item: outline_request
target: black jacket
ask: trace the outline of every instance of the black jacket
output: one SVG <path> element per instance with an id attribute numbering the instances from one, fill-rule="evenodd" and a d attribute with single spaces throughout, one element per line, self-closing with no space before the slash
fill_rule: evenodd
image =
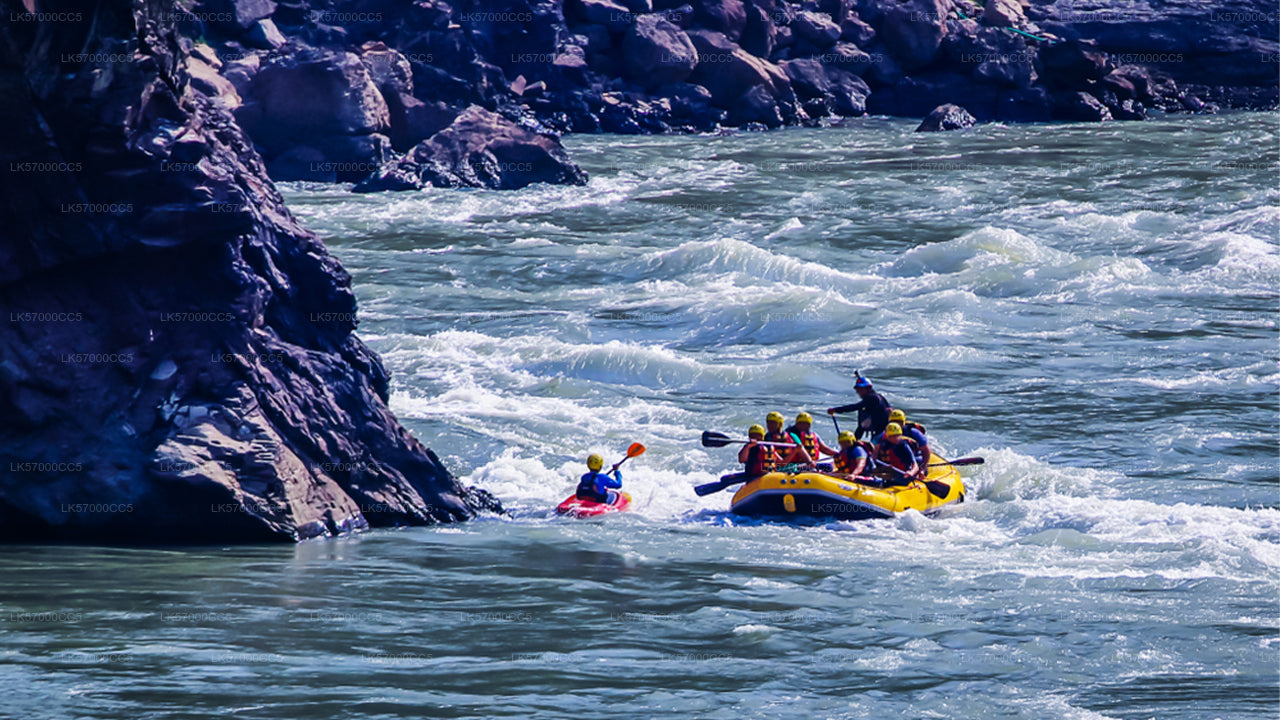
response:
<path id="1" fill-rule="evenodd" d="M 888 424 L 888 417 L 892 407 L 882 394 L 873 391 L 858 403 L 833 408 L 834 413 L 851 413 L 856 411 L 858 415 L 858 426 L 854 433 L 859 440 L 865 435 L 875 436 L 884 431 Z"/>

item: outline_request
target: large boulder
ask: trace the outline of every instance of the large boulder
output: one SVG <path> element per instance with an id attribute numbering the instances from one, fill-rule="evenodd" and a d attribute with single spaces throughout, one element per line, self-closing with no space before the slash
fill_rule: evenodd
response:
<path id="1" fill-rule="evenodd" d="M 623 62 L 628 75 L 636 82 L 646 87 L 656 88 L 666 84 L 683 82 L 693 71 L 697 63 L 697 50 L 687 34 L 677 26 L 660 15 L 652 14 L 639 17 L 626 33 L 622 45 Z"/>
<path id="2" fill-rule="evenodd" d="M 200 4 L 200 11 L 194 15 L 199 18 L 211 18 L 219 25 L 246 30 L 250 29 L 257 21 L 270 17 L 277 10 L 277 3 L 273 0 L 203 0 Z"/>
<path id="3" fill-rule="evenodd" d="M 1075 88 L 1100 79 L 1107 75 L 1112 68 L 1106 54 L 1093 43 L 1084 41 L 1066 41 L 1050 44 L 1039 49 L 1039 55 L 1045 79 L 1054 87 Z"/>
<path id="4" fill-rule="evenodd" d="M 997 27 L 1010 28 L 1023 28 L 1027 23 L 1023 0 L 987 0 L 983 12 L 982 18 L 984 23 Z"/>
<path id="5" fill-rule="evenodd" d="M 820 50 L 824 50 L 832 46 L 841 37 L 841 28 L 826 14 L 809 11 L 800 11 L 790 25 L 796 38 L 807 42 Z"/>
<path id="6" fill-rule="evenodd" d="M 746 7 L 742 0 L 694 0 L 694 18 L 702 27 L 722 33 L 731 40 L 736 42 L 741 36 L 747 24 Z"/>
<path id="7" fill-rule="evenodd" d="M 952 22 L 951 28 L 952 32 L 944 41 L 943 54 L 952 67 L 968 69 L 976 80 L 1001 86 L 1026 88 L 1036 79 L 1035 65 L 1036 51 L 1028 45 L 1023 37 L 1000 28 L 984 27 L 973 21 Z"/>
<path id="8" fill-rule="evenodd" d="M 357 307 L 349 275 L 318 239 L 292 216 L 254 149 L 229 112 L 189 79 L 169 3 L 100 0 L 94 12 L 64 24 L 11 23 L 0 48 L 0 165 L 0 283 L 0 468 L 0 541 L 178 544 L 289 541 L 375 527 L 463 520 L 496 505 L 490 496 L 461 486 L 439 459 L 398 423 L 388 408 L 389 376 L 378 358 L 355 334 Z M 104 67 L 59 60 L 76 52 L 119 54 L 130 59 Z"/>
<path id="9" fill-rule="evenodd" d="M 412 66 L 407 57 L 400 52 L 389 48 L 383 42 L 368 42 L 363 45 L 359 56 L 366 69 L 370 79 L 385 97 L 400 93 L 413 94 Z"/>
<path id="10" fill-rule="evenodd" d="M 451 125 L 418 145 L 401 159 L 387 165 L 355 187 L 358 192 L 417 189 L 432 185 L 438 187 L 480 187 L 494 189 L 517 189 L 536 182 L 581 185 L 587 182 L 587 174 L 569 159 L 558 139 L 553 136 L 538 134 L 521 127 L 499 115 L 478 106 L 471 106 L 461 113 Z"/>
<path id="11" fill-rule="evenodd" d="M 747 21 L 739 41 L 740 46 L 749 53 L 761 58 L 768 58 L 772 55 L 777 44 L 777 25 L 774 19 L 774 15 L 759 5 L 752 3 L 747 6 Z"/>
<path id="12" fill-rule="evenodd" d="M 874 28 L 857 16 L 849 15 L 841 24 L 841 40 L 852 43 L 860 47 L 867 46 L 877 37 Z"/>
<path id="13" fill-rule="evenodd" d="M 936 108 L 927 116 L 923 120 L 915 132 L 934 132 L 956 130 L 971 127 L 976 124 L 975 118 L 966 110 L 960 106 L 952 104 L 945 104 Z"/>
<path id="14" fill-rule="evenodd" d="M 626 6 L 612 0 L 570 0 L 566 5 L 566 15 L 587 24 L 603 26 L 614 32 L 621 32 L 629 26 L 635 17 L 635 13 Z"/>
<path id="15" fill-rule="evenodd" d="M 837 67 L 826 66 L 825 70 L 829 81 L 829 105 L 835 114 L 848 117 L 853 117 L 865 115 L 867 111 L 867 100 L 872 92 L 866 82 L 856 74 Z"/>
<path id="16" fill-rule="evenodd" d="M 812 58 L 783 61 L 780 65 L 790 80 L 793 90 L 810 117 L 831 114 L 843 116 L 860 116 L 866 113 L 866 102 L 871 91 L 863 80 L 853 73 L 826 65 Z"/>
<path id="17" fill-rule="evenodd" d="M 892 3 L 884 9 L 878 35 L 904 70 L 909 71 L 929 65 L 935 59 L 945 33 L 945 23 L 949 6 L 946 0 L 905 0 Z"/>
<path id="18" fill-rule="evenodd" d="M 389 106 L 365 63 L 354 53 L 307 49 L 268 57 L 250 80 L 249 95 L 236 115 L 264 156 L 276 180 L 307 180 L 328 178 L 339 168 L 335 177 L 343 181 L 358 180 L 382 163 L 390 147 L 385 135 L 393 129 Z M 299 177 L 296 171 L 301 167 L 299 149 L 308 147 L 325 155 L 314 166 L 321 177 L 308 173 Z M 407 81 L 390 67 L 383 78 L 388 94 Z"/>
<path id="19" fill-rule="evenodd" d="M 1052 98 L 1053 102 L 1052 111 L 1054 119 L 1083 122 L 1101 122 L 1113 119 L 1111 113 L 1104 103 L 1089 93 L 1067 91 L 1054 94 Z"/>
<path id="20" fill-rule="evenodd" d="M 445 103 L 437 101 L 423 101 L 404 93 L 399 93 L 388 98 L 388 103 L 391 115 L 390 141 L 396 152 L 404 152 L 448 126 L 458 116 L 458 111 Z"/>
<path id="21" fill-rule="evenodd" d="M 863 51 L 851 43 L 845 42 L 838 42 L 821 55 L 821 61 L 825 64 L 861 76 L 868 72 L 876 62 L 877 58 L 873 58 L 869 53 Z"/>
<path id="22" fill-rule="evenodd" d="M 273 56 L 266 60 L 253 78 L 251 97 L 238 116 L 256 142 L 270 150 L 291 145 L 314 136 L 367 134 L 389 130 L 390 120 L 387 105 L 364 63 L 355 53 L 305 49 L 295 53 Z"/>
<path id="23" fill-rule="evenodd" d="M 786 76 L 777 65 L 748 53 L 721 33 L 703 30 L 689 32 L 689 36 L 697 50 L 699 62 L 689 80 L 705 87 L 710 91 L 713 102 L 720 107 L 730 110 L 735 102 L 755 86 L 764 86 L 772 98 L 783 99 L 792 96 L 790 85 Z"/>

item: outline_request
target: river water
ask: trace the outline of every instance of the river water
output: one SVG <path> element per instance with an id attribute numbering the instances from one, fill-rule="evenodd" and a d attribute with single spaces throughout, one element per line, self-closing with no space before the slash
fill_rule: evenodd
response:
<path id="1" fill-rule="evenodd" d="M 496 718 L 1275 718 L 1280 710 L 1280 505 L 1278 501 L 1280 232 L 1276 114 L 1240 114 L 1099 125 L 985 126 L 960 133 L 914 135 L 912 123 L 867 118 L 839 127 L 706 137 L 570 137 L 565 144 L 593 178 L 586 188 L 536 186 L 515 192 L 445 191 L 357 196 L 333 186 L 290 186 L 289 203 L 353 273 L 363 334 L 393 373 L 392 409 L 464 479 L 497 493 L 511 514 L 441 529 L 402 529 L 292 546 L 180 549 L 8 548 L 0 559 L 0 715 L 28 718 Z M 939 516 L 797 527 L 746 520 L 728 514 L 729 492 L 698 498 L 690 489 L 734 468 L 734 450 L 699 447 L 702 429 L 739 433 L 773 409 L 788 415 L 852 401 L 855 369 L 928 430 L 947 456 L 983 455 L 986 465 L 965 471 L 969 500 Z M 592 450 L 612 461 L 634 440 L 649 450 L 623 468 L 637 511 L 590 522 L 551 518 Z M 824 414 L 816 426 L 830 443 L 836 434 Z"/>

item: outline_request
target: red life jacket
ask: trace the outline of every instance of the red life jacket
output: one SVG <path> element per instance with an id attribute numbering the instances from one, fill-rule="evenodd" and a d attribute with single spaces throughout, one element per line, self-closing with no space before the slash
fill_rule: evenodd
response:
<path id="1" fill-rule="evenodd" d="M 801 445 L 805 450 L 812 461 L 817 462 L 819 456 L 817 448 L 818 438 L 817 434 L 812 431 L 806 432 L 801 432 L 797 431 L 796 434 L 800 440 Z"/>
<path id="2" fill-rule="evenodd" d="M 765 461 L 765 466 L 769 472 L 776 470 L 781 459 L 783 448 L 769 447 L 769 451 L 768 456 Z M 764 439 L 767 442 L 777 443 L 794 444 L 791 438 L 784 432 L 766 432 Z"/>
<path id="3" fill-rule="evenodd" d="M 854 450 L 861 447 L 858 443 L 847 448 L 843 448 L 833 459 L 834 468 L 838 473 L 851 473 L 856 459 L 853 455 Z M 864 465 L 863 471 L 864 473 L 869 469 Z M 870 459 L 869 453 L 866 459 Z"/>
<path id="4" fill-rule="evenodd" d="M 903 471 L 909 470 L 912 465 L 899 454 L 903 451 L 896 449 L 894 444 L 886 440 L 877 448 L 876 456 L 877 460 Z M 903 447 L 910 452 L 910 456 L 918 463 L 920 456 L 919 449 L 915 441 L 903 435 L 896 447 Z"/>
<path id="5" fill-rule="evenodd" d="M 776 458 L 771 447 L 759 445 L 749 449 L 748 458 L 744 466 L 744 473 L 753 476 L 760 476 L 773 471 L 776 466 Z"/>

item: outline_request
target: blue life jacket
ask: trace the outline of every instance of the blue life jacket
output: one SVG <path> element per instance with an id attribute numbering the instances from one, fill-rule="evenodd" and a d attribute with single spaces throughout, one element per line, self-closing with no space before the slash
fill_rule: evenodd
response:
<path id="1" fill-rule="evenodd" d="M 580 499 L 590 500 L 601 503 L 609 502 L 608 488 L 621 488 L 622 482 L 620 470 L 614 469 L 612 478 L 606 473 L 598 471 L 590 471 L 582 476 L 576 491 L 576 496 Z"/>

